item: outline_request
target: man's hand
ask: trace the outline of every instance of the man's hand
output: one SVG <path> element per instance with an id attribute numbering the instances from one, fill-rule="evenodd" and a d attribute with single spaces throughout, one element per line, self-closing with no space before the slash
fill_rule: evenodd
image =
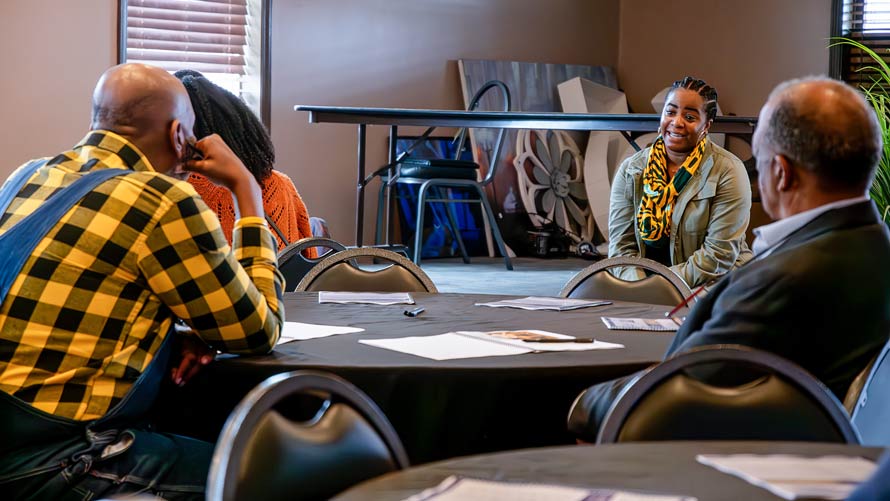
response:
<path id="1" fill-rule="evenodd" d="M 262 190 L 253 175 L 222 139 L 218 134 L 212 134 L 197 141 L 194 147 L 202 153 L 203 159 L 188 160 L 185 165 L 185 170 L 203 175 L 213 182 L 229 189 L 233 195 L 237 217 L 257 216 L 264 217 L 262 201 Z"/>
<path id="2" fill-rule="evenodd" d="M 194 146 L 204 158 L 187 160 L 185 166 L 186 170 L 200 174 L 208 178 L 213 182 L 233 191 L 236 186 L 254 180 L 253 176 L 243 163 L 218 134 L 212 134 L 194 142 Z"/>
<path id="3" fill-rule="evenodd" d="M 171 378 L 174 383 L 181 386 L 190 380 L 203 366 L 207 365 L 214 360 L 216 352 L 202 341 L 190 328 L 177 324 L 176 332 L 180 358 L 178 364 L 174 361 L 171 365 L 172 367 Z"/>

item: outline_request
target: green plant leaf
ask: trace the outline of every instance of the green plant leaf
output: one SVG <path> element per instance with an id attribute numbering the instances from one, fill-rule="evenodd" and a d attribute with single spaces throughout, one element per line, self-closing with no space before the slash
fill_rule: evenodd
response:
<path id="1" fill-rule="evenodd" d="M 860 88 L 868 101 L 875 110 L 882 133 L 883 145 L 883 153 L 875 173 L 875 177 L 869 191 L 870 197 L 877 205 L 884 218 L 885 222 L 890 226 L 890 91 L 890 66 L 877 52 L 858 41 L 842 37 L 833 37 L 829 47 L 845 45 L 857 48 L 873 60 L 874 64 L 861 67 L 856 71 L 872 72 L 870 85 L 861 84 Z"/>

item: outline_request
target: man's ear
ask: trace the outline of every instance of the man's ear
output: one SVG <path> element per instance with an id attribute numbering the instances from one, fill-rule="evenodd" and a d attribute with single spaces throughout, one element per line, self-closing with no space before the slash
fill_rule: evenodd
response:
<path id="1" fill-rule="evenodd" d="M 796 173 L 793 164 L 783 155 L 774 155 L 771 168 L 775 169 L 773 173 L 776 186 L 776 190 L 780 192 L 789 191 L 796 182 Z"/>
<path id="2" fill-rule="evenodd" d="M 183 157 L 186 139 L 182 125 L 178 119 L 174 119 L 171 123 L 168 131 L 170 144 L 178 159 Z"/>

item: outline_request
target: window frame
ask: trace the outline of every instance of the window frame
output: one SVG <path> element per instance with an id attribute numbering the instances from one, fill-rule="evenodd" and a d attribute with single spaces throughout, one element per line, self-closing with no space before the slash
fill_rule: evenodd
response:
<path id="1" fill-rule="evenodd" d="M 260 24 L 261 28 L 260 47 L 260 95 L 259 99 L 260 109 L 260 118 L 267 130 L 271 133 L 271 20 L 272 0 L 261 0 Z M 117 59 L 118 64 L 126 63 L 127 31 L 127 10 L 128 0 L 118 0 L 118 36 Z"/>
<path id="2" fill-rule="evenodd" d="M 833 45 L 829 47 L 829 76 L 834 79 L 843 80 L 843 68 L 845 56 L 844 46 L 838 45 Z M 842 35 L 842 26 L 843 8 L 844 0 L 832 0 L 831 6 L 830 29 L 830 41 Z"/>

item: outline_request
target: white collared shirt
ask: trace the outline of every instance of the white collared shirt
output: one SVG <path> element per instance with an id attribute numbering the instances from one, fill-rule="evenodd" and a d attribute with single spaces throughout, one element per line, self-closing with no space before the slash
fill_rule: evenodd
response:
<path id="1" fill-rule="evenodd" d="M 799 229 L 820 215 L 830 210 L 846 207 L 869 200 L 867 196 L 861 196 L 837 201 L 814 208 L 788 217 L 754 229 L 753 232 L 756 237 L 752 245 L 752 250 L 755 255 L 755 260 L 768 255 L 793 232 Z"/>

